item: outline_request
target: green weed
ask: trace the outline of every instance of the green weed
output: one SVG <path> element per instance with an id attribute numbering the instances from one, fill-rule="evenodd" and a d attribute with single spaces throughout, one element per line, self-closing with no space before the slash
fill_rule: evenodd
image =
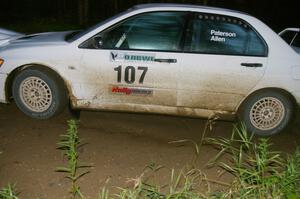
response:
<path id="1" fill-rule="evenodd" d="M 212 131 L 213 127 L 213 126 L 218 118 L 220 118 L 216 115 L 210 116 L 206 123 L 203 130 L 199 141 L 196 141 L 189 139 L 178 140 L 169 142 L 169 144 L 175 144 L 190 143 L 192 144 L 195 150 L 195 157 L 192 161 L 192 164 L 194 167 L 196 163 L 199 158 L 200 158 L 201 154 L 201 150 L 204 144 L 207 133 Z"/>
<path id="2" fill-rule="evenodd" d="M 221 137 L 217 138 L 207 138 L 206 141 L 214 146 L 219 148 L 219 152 L 216 156 L 210 163 L 210 165 L 218 165 L 228 172 L 232 174 L 235 178 L 230 189 L 224 193 L 225 196 L 231 198 L 291 198 L 299 193 L 299 179 L 300 154 L 298 149 L 286 162 L 280 152 L 272 151 L 270 148 L 271 144 L 269 143 L 268 139 L 260 138 L 257 142 L 253 141 L 253 136 L 248 134 L 244 125 L 235 126 L 231 138 L 225 138 Z M 222 156 L 224 156 L 222 161 L 218 161 Z"/>
<path id="3" fill-rule="evenodd" d="M 81 199 L 84 198 L 79 186 L 77 184 L 78 179 L 85 175 L 86 174 L 90 172 L 85 169 L 91 166 L 84 165 L 80 165 L 78 162 L 78 151 L 77 153 L 78 148 L 82 146 L 81 142 L 78 136 L 77 128 L 77 124 L 75 120 L 69 120 L 68 123 L 68 127 L 67 134 L 63 135 L 60 135 L 62 139 L 58 143 L 58 149 L 62 150 L 65 157 L 66 155 L 68 162 L 67 166 L 63 167 L 58 167 L 56 171 L 58 172 L 62 172 L 66 173 L 66 178 L 68 178 L 71 182 L 71 187 L 70 194 L 71 192 L 73 198 L 76 198 L 78 195 Z M 81 172 L 78 170 L 81 170 L 83 169 L 85 170 Z"/>
<path id="4" fill-rule="evenodd" d="M 234 176 L 234 180 L 230 183 L 209 179 L 206 176 L 201 170 L 197 169 L 195 162 L 192 166 L 187 166 L 183 169 L 178 171 L 153 163 L 147 165 L 142 173 L 139 177 L 129 180 L 132 185 L 128 188 L 118 187 L 119 192 L 112 195 L 105 185 L 98 195 L 98 199 L 214 199 L 237 198 L 250 199 L 254 198 L 265 199 L 271 198 L 296 199 L 300 197 L 300 149 L 296 149 L 295 153 L 286 157 L 279 152 L 270 150 L 271 145 L 268 139 L 263 138 L 254 140 L 253 135 L 249 134 L 243 124 L 234 126 L 231 137 L 206 138 L 206 132 L 212 128 L 214 121 L 213 119 L 208 121 L 202 134 L 200 141 L 184 140 L 176 141 L 171 143 L 179 143 L 188 142 L 192 143 L 195 148 L 197 158 L 199 158 L 202 146 L 208 144 L 220 150 L 213 159 L 208 162 L 208 166 L 218 166 L 222 168 L 224 172 L 228 172 Z M 70 179 L 71 183 L 71 188 L 70 192 L 73 199 L 77 197 L 84 198 L 77 183 L 78 179 L 88 173 L 87 166 L 79 164 L 78 153 L 78 148 L 82 146 L 81 140 L 79 139 L 77 129 L 77 124 L 73 119 L 68 122 L 68 130 L 66 134 L 61 136 L 58 149 L 63 150 L 64 154 L 68 161 L 66 166 L 57 168 L 57 171 L 66 173 L 66 178 Z M 14 186 L 9 185 L 0 190 L 0 199 L 18 199 Z M 167 171 L 170 179 L 165 182 L 159 182 L 159 177 L 161 171 Z M 226 190 L 211 192 L 211 183 L 222 185 Z M 201 193 L 199 190 L 205 188 L 205 193 Z"/>
<path id="5" fill-rule="evenodd" d="M 120 194 L 113 195 L 117 198 L 122 199 L 139 199 L 143 198 L 152 199 L 198 199 L 202 198 L 201 194 L 194 189 L 201 177 L 201 173 L 195 170 L 187 172 L 181 171 L 177 174 L 173 168 L 170 172 L 170 181 L 166 184 L 160 185 L 156 183 L 150 184 L 147 180 L 143 179 L 143 175 L 135 181 L 133 188 L 129 189 L 120 188 Z"/>
<path id="6" fill-rule="evenodd" d="M 15 189 L 15 186 L 13 185 L 8 184 L 7 186 L 1 189 L 0 190 L 0 199 L 18 199 L 18 194 Z"/>
<path id="7" fill-rule="evenodd" d="M 209 120 L 206 125 L 199 142 L 191 140 L 178 140 L 171 143 L 182 143 L 187 142 L 192 143 L 195 148 L 197 159 L 200 155 L 202 144 L 209 144 L 220 150 L 213 159 L 209 161 L 208 166 L 219 166 L 226 172 L 231 173 L 234 177 L 234 181 L 229 184 L 224 182 L 209 179 L 199 170 L 194 167 L 176 173 L 174 169 L 170 169 L 170 180 L 166 184 L 160 185 L 153 180 L 157 172 L 164 167 L 153 164 L 145 167 L 155 175 L 150 178 L 144 171 L 138 179 L 133 179 L 135 185 L 131 188 L 119 188 L 120 192 L 112 196 L 109 195 L 107 189 L 102 189 L 102 195 L 99 199 L 113 198 L 126 199 L 204 199 L 243 198 L 247 199 L 258 198 L 264 199 L 271 198 L 280 198 L 295 199 L 300 197 L 300 150 L 298 150 L 286 160 L 280 152 L 270 150 L 271 145 L 268 139 L 262 138 L 254 141 L 253 135 L 249 135 L 244 124 L 235 125 L 231 137 L 229 138 L 220 137 L 216 138 L 205 138 L 206 133 L 212 126 L 214 120 Z M 210 183 L 216 183 L 221 185 L 227 187 L 224 191 L 210 192 Z M 203 194 L 199 190 L 199 186 L 207 186 L 207 192 Z"/>
<path id="8" fill-rule="evenodd" d="M 289 156 L 285 165 L 285 168 L 280 181 L 280 189 L 281 189 L 284 196 L 289 199 L 295 199 L 300 197 L 300 150 L 298 147 L 297 149 L 293 155 Z"/>

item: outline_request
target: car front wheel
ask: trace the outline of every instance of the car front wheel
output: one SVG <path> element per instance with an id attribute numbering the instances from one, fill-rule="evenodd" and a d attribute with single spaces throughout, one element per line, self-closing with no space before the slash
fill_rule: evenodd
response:
<path id="1" fill-rule="evenodd" d="M 240 114 L 240 119 L 246 124 L 247 128 L 250 133 L 254 133 L 258 135 L 265 136 L 276 134 L 284 130 L 288 125 L 292 118 L 293 106 L 292 100 L 283 93 L 270 90 L 265 91 L 257 93 L 249 97 L 244 104 L 244 105 Z"/>
<path id="2" fill-rule="evenodd" d="M 33 118 L 38 119 L 47 119 L 52 117 L 58 114 L 64 109 L 67 104 L 67 97 L 66 90 L 64 87 L 63 81 L 53 72 L 49 70 L 45 69 L 35 68 L 29 68 L 20 72 L 15 78 L 13 82 L 12 92 L 14 100 L 19 109 L 27 115 Z"/>

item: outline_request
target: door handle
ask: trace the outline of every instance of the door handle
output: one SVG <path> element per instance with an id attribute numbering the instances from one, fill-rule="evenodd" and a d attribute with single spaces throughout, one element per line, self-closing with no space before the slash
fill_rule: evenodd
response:
<path id="1" fill-rule="evenodd" d="M 155 62 L 166 63 L 177 63 L 177 59 L 161 59 L 157 58 L 159 59 L 154 59 Z"/>
<path id="2" fill-rule="evenodd" d="M 250 67 L 263 67 L 263 64 L 259 63 L 241 63 L 241 66 Z"/>

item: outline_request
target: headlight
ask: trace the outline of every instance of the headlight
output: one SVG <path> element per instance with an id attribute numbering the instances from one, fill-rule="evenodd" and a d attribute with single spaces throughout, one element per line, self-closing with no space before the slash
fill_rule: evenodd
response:
<path id="1" fill-rule="evenodd" d="M 4 62 L 4 60 L 2 59 L 0 59 L 0 68 L 1 66 Z"/>

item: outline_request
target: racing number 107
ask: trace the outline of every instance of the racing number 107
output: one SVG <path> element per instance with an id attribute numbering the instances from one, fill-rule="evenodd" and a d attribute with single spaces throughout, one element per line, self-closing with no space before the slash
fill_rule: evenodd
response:
<path id="1" fill-rule="evenodd" d="M 136 78 L 136 68 L 132 66 L 127 66 L 125 67 L 124 76 L 124 81 L 129 84 L 131 84 L 135 82 Z M 138 66 L 137 69 L 138 70 L 142 71 L 142 73 L 139 79 L 139 83 L 142 84 L 143 84 L 145 76 L 148 70 L 148 67 L 146 67 Z M 120 64 L 118 67 L 114 68 L 114 72 L 115 70 L 117 73 L 117 81 L 119 84 L 122 80 L 122 67 Z"/>

